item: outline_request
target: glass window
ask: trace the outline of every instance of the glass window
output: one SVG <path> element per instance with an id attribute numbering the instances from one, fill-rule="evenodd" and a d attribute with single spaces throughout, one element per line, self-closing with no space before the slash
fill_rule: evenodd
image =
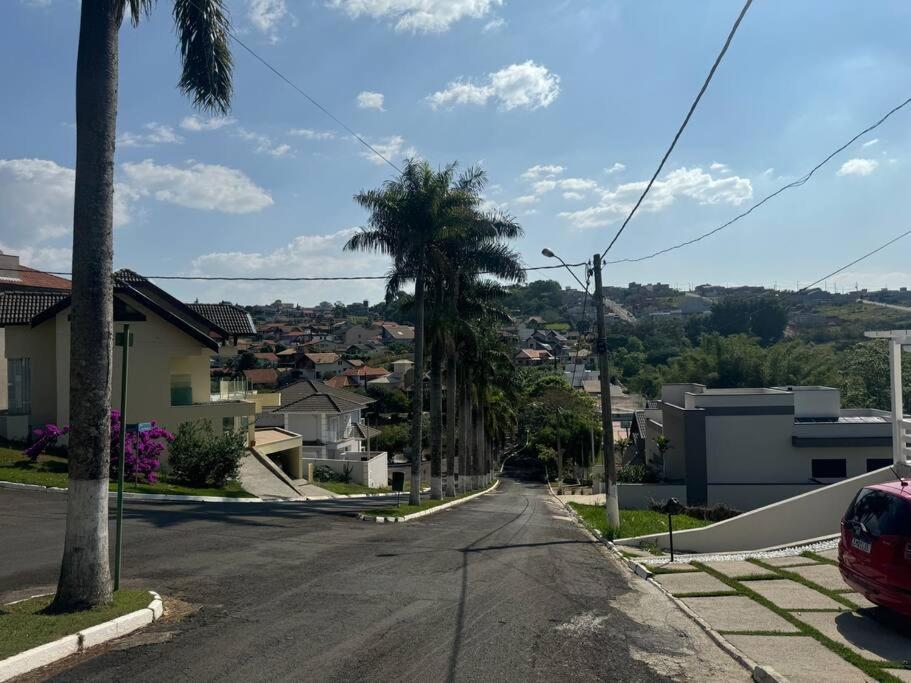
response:
<path id="1" fill-rule="evenodd" d="M 879 459 L 869 458 L 866 463 L 867 472 L 872 472 L 884 468 L 892 466 L 893 462 L 892 458 Z"/>
<path id="2" fill-rule="evenodd" d="M 8 414 L 26 415 L 31 413 L 31 387 L 30 358 L 8 359 Z"/>
<path id="3" fill-rule="evenodd" d="M 192 389 L 192 379 L 190 374 L 170 375 L 171 406 L 176 406 L 191 405 L 193 402 Z"/>
<path id="4" fill-rule="evenodd" d="M 813 459 L 811 462 L 812 477 L 818 479 L 844 478 L 847 476 L 846 471 L 846 460 L 842 459 Z"/>
<path id="5" fill-rule="evenodd" d="M 886 535 L 906 535 L 911 534 L 911 507 L 908 503 L 897 496 L 873 489 L 863 489 L 849 508 L 845 517 L 845 521 L 863 524 L 869 534 L 875 537 Z"/>
<path id="6" fill-rule="evenodd" d="M 222 424 L 223 422 L 223 432 L 230 432 L 234 431 L 234 417 L 223 417 Z"/>

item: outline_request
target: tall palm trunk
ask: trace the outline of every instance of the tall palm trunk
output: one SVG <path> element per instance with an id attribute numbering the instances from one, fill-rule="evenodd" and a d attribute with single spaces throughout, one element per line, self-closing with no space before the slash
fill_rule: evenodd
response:
<path id="1" fill-rule="evenodd" d="M 483 445 L 483 432 L 481 422 L 479 402 L 475 402 L 472 407 L 472 417 L 474 436 L 472 452 L 472 464 L 471 468 L 472 474 L 471 479 L 473 489 L 480 488 L 481 463 L 481 457 Z"/>
<path id="2" fill-rule="evenodd" d="M 424 326 L 424 287 L 423 272 L 419 272 L 415 280 L 415 292 L 414 296 L 415 314 L 414 362 L 413 373 L 413 410 L 411 430 L 411 486 L 409 498 L 409 505 L 419 505 L 420 501 L 422 454 L 423 382 L 424 348 L 425 331 Z"/>
<path id="3" fill-rule="evenodd" d="M 462 370 L 462 381 L 461 385 L 462 395 L 462 404 L 459 417 L 461 435 L 459 444 L 460 450 L 459 454 L 460 462 L 459 470 L 460 474 L 459 480 L 461 492 L 467 491 L 472 488 L 471 479 L 471 467 L 470 454 L 473 448 L 471 435 L 472 431 L 472 419 L 470 370 L 468 366 L 463 363 Z"/>
<path id="4" fill-rule="evenodd" d="M 437 500 L 442 499 L 443 495 L 442 476 L 442 442 L 443 438 L 442 391 L 442 371 L 444 350 L 439 338 L 435 338 L 431 347 L 430 368 L 430 432 L 431 460 L 431 498 Z"/>
<path id="5" fill-rule="evenodd" d="M 456 432 L 459 397 L 458 396 L 457 367 L 457 360 L 455 352 L 449 352 L 447 359 L 447 370 L 446 379 L 447 383 L 446 400 L 446 450 L 447 472 L 445 491 L 446 496 L 451 497 L 455 495 Z"/>
<path id="6" fill-rule="evenodd" d="M 122 16 L 117 0 L 82 2 L 76 76 L 76 123 L 77 129 L 71 297 L 69 477 L 65 542 L 60 577 L 52 609 L 61 612 L 94 607 L 112 602 L 108 539 L 108 482 L 110 455 L 110 406 L 113 335 L 112 286 L 113 232 L 113 185 L 118 83 L 118 34 Z"/>

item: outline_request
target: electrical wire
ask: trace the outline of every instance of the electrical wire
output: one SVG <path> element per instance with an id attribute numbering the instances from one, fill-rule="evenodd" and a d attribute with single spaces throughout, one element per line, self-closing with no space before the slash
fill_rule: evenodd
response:
<path id="1" fill-rule="evenodd" d="M 779 188 L 756 203 L 743 212 L 717 227 L 696 237 L 639 257 L 632 257 L 606 261 L 604 265 L 610 264 L 631 263 L 642 262 L 701 241 L 725 229 L 734 223 L 749 215 L 755 210 L 778 195 L 790 189 L 801 187 L 809 181 L 817 171 L 863 136 L 879 127 L 895 113 L 911 104 L 911 97 L 890 110 L 877 121 L 855 135 L 849 140 L 829 154 L 821 161 L 802 177 Z"/>
<path id="2" fill-rule="evenodd" d="M 707 76 L 695 99 L 691 105 L 683 122 L 676 133 L 670 145 L 664 154 L 656 170 L 637 201 L 613 238 L 602 254 L 602 259 L 612 248 L 644 200 L 659 175 L 685 129 L 730 45 L 745 15 L 752 3 L 752 0 L 746 0 Z"/>

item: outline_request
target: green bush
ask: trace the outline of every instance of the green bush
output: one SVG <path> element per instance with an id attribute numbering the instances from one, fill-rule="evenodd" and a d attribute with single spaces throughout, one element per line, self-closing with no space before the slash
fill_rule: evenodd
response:
<path id="1" fill-rule="evenodd" d="M 206 420 L 187 422 L 180 425 L 169 448 L 169 464 L 170 474 L 173 479 L 195 487 L 204 487 L 208 486 L 223 487 L 228 480 L 236 479 L 239 471 L 240 461 L 245 449 L 244 433 L 231 431 L 216 435 L 211 420 Z"/>
<path id="2" fill-rule="evenodd" d="M 319 465 L 313 469 L 313 480 L 321 482 L 341 482 L 341 477 L 337 472 L 327 465 Z"/>
<path id="3" fill-rule="evenodd" d="M 623 483 L 657 483 L 659 480 L 659 474 L 653 469 L 641 464 L 628 464 L 619 468 L 617 472 L 617 481 Z"/>
<path id="4" fill-rule="evenodd" d="M 718 522 L 735 517 L 743 513 L 736 509 L 723 504 L 717 504 L 713 506 L 685 506 L 681 514 L 697 519 L 712 522 Z M 650 503 L 650 510 L 661 512 L 666 502 L 656 501 L 652 500 Z"/>

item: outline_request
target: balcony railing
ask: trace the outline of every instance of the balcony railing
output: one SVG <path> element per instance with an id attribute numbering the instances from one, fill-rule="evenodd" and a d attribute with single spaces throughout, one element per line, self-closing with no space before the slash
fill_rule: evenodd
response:
<path id="1" fill-rule="evenodd" d="M 233 401 L 244 400 L 256 395 L 256 391 L 252 389 L 249 383 L 243 379 L 225 380 L 212 381 L 211 388 L 210 402 Z"/>
<path id="2" fill-rule="evenodd" d="M 907 418 L 902 420 L 901 427 L 902 442 L 901 445 L 901 454 L 903 455 L 906 462 L 911 463 L 911 447 L 908 445 L 911 440 L 911 419 Z"/>

